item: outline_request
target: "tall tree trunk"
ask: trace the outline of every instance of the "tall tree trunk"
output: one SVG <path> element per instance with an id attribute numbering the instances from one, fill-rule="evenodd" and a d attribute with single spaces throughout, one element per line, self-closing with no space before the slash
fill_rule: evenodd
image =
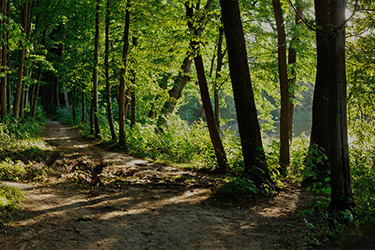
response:
<path id="1" fill-rule="evenodd" d="M 201 54 L 199 42 L 196 41 L 196 39 L 192 39 L 190 43 L 192 48 L 194 48 L 194 61 L 198 78 L 198 82 L 200 90 L 203 106 L 206 114 L 207 124 L 210 136 L 214 149 L 218 164 L 219 169 L 226 171 L 228 166 L 228 163 L 223 145 L 220 136 L 218 128 L 216 124 L 213 110 L 210 98 L 206 77 L 205 75 L 204 66 Z M 193 18 L 193 9 L 188 2 L 185 4 L 187 16 L 191 21 Z M 195 36 L 199 36 L 198 31 L 190 20 L 188 23 L 190 30 L 194 31 Z"/>
<path id="2" fill-rule="evenodd" d="M 131 81 L 132 83 L 130 96 L 131 98 L 131 120 L 130 127 L 132 128 L 135 126 L 136 122 L 136 97 L 135 93 L 136 85 L 136 73 L 134 69 L 132 69 L 131 72 Z M 132 40 L 133 46 L 136 47 L 137 47 L 137 37 L 133 37 Z M 132 60 L 132 64 L 136 63 L 134 62 L 136 61 Z"/>
<path id="3" fill-rule="evenodd" d="M 245 41 L 243 29 L 240 15 L 239 4 L 237 0 L 220 0 L 222 17 L 227 45 L 230 72 L 238 121 L 239 130 L 245 166 L 244 171 L 244 175 L 250 178 L 259 189 L 264 183 L 268 184 L 272 189 L 273 185 L 269 173 L 262 144 L 260 129 L 258 121 L 252 86 L 249 71 Z"/>
<path id="4" fill-rule="evenodd" d="M 40 66 L 39 65 L 37 80 L 37 84 L 34 88 L 31 96 L 30 109 L 31 115 L 34 120 L 35 116 L 35 115 L 37 103 L 39 93 L 41 77 L 42 77 L 42 70 Z"/>
<path id="5" fill-rule="evenodd" d="M 20 118 L 24 118 L 24 111 L 26 103 L 26 94 L 27 88 L 26 88 L 24 83 L 22 83 L 21 98 L 20 100 L 19 115 Z"/>
<path id="6" fill-rule="evenodd" d="M 59 83 L 59 79 L 57 76 L 56 81 L 56 93 L 55 91 L 56 95 L 56 100 L 57 108 L 59 109 L 61 108 L 60 99 Z"/>
<path id="7" fill-rule="evenodd" d="M 109 34 L 110 22 L 111 10 L 110 12 L 111 5 L 111 1 L 107 0 L 106 22 L 105 33 L 105 65 L 106 85 L 107 109 L 108 120 L 111 133 L 111 137 L 113 141 L 115 141 L 117 136 L 116 135 L 113 116 L 112 108 L 111 93 L 110 79 L 109 70 Z"/>
<path id="8" fill-rule="evenodd" d="M 86 111 L 87 113 L 86 108 L 86 102 L 85 81 L 82 81 L 82 87 L 81 98 L 82 112 L 82 116 L 81 120 L 84 125 L 87 122 Z M 85 58 L 83 54 L 83 59 L 82 64 L 84 67 L 85 63 Z"/>
<path id="9" fill-rule="evenodd" d="M 75 124 L 77 120 L 76 109 L 76 87 L 74 84 L 73 89 L 72 104 L 72 112 L 73 120 L 73 124 Z"/>
<path id="10" fill-rule="evenodd" d="M 289 100 L 293 99 L 294 101 L 295 99 L 295 94 L 294 92 L 296 88 L 297 74 L 296 70 L 294 68 L 295 63 L 296 65 L 297 59 L 297 54 L 296 47 L 298 46 L 299 42 L 299 38 L 297 34 L 293 34 L 292 41 L 289 47 L 288 52 L 288 65 L 290 65 L 292 69 L 291 70 L 291 78 L 288 79 L 289 90 L 293 90 L 289 92 Z M 292 142 L 293 138 L 294 116 L 294 110 L 295 106 L 294 103 L 289 101 L 288 112 L 289 121 L 288 128 L 288 137 L 290 142 Z M 295 4 L 296 5 L 298 14 L 296 12 L 295 19 L 295 24 L 297 25 L 301 25 L 302 23 L 301 16 L 302 18 L 304 9 L 300 0 L 297 0 Z"/>
<path id="11" fill-rule="evenodd" d="M 62 77 L 63 91 L 63 93 L 65 105 L 68 109 L 69 111 L 70 109 L 70 107 L 68 94 L 66 86 L 66 81 L 65 83 L 64 77 Z M 64 42 L 62 43 L 61 58 L 64 59 L 65 47 L 65 46 Z M 63 41 L 67 38 L 66 37 L 65 32 L 64 32 L 62 37 Z"/>
<path id="12" fill-rule="evenodd" d="M 17 85 L 13 109 L 13 115 L 15 118 L 19 118 L 20 107 L 21 103 L 21 98 L 23 86 L 22 82 L 24 66 L 24 60 L 26 52 L 26 48 L 22 48 L 19 53 L 19 59 L 18 72 Z M 26 0 L 22 7 L 22 27 L 25 34 L 27 33 L 27 24 L 29 4 L 29 0 Z"/>
<path id="13" fill-rule="evenodd" d="M 124 42 L 123 49 L 122 62 L 123 64 L 121 68 L 120 80 L 119 97 L 119 142 L 120 146 L 126 146 L 125 135 L 125 116 L 126 112 L 125 107 L 125 79 L 127 62 L 127 58 L 129 47 L 129 39 L 130 17 L 130 0 L 128 0 L 127 5 L 125 16 L 124 39 L 123 37 Z"/>
<path id="14" fill-rule="evenodd" d="M 32 96 L 30 108 L 31 115 L 34 120 L 35 116 L 35 115 L 37 103 L 39 92 L 41 79 L 42 77 L 42 69 L 40 64 L 39 66 L 37 80 L 37 85 L 35 89 L 34 93 Z M 45 46 L 46 39 L 47 29 L 44 29 L 43 34 L 42 45 Z"/>
<path id="15" fill-rule="evenodd" d="M 87 114 L 86 105 L 86 96 L 84 88 L 85 87 L 84 85 L 81 93 L 81 98 L 82 112 L 82 116 L 81 120 L 84 125 L 87 121 L 86 112 Z M 83 85 L 85 84 L 83 83 L 82 83 Z"/>
<path id="16" fill-rule="evenodd" d="M 287 53 L 286 38 L 284 20 L 283 18 L 280 0 L 273 0 L 273 6 L 276 23 L 278 38 L 278 66 L 280 86 L 281 98 L 281 104 L 280 127 L 280 155 L 279 162 L 283 173 L 285 173 L 290 161 L 289 148 L 289 114 L 288 109 L 290 101 L 289 100 L 289 91 L 287 69 L 287 58 L 286 51 Z"/>
<path id="17" fill-rule="evenodd" d="M 7 87 L 7 93 L 6 91 L 7 99 L 7 113 L 10 113 L 11 111 L 11 102 L 12 94 L 11 96 L 12 91 L 12 87 L 13 86 L 9 85 Z"/>
<path id="18" fill-rule="evenodd" d="M 100 138 L 99 118 L 98 117 L 98 78 L 99 56 L 99 40 L 100 32 L 99 28 L 100 22 L 100 8 L 101 0 L 97 0 L 96 3 L 96 8 L 95 37 L 94 59 L 93 80 L 93 100 L 92 98 L 93 103 L 92 108 L 93 106 L 94 118 L 95 138 Z"/>
<path id="19" fill-rule="evenodd" d="M 330 11 L 329 26 L 333 28 L 333 32 L 331 32 L 329 37 L 331 56 L 330 62 L 329 102 L 329 137 L 330 141 L 329 148 L 330 149 L 329 160 L 331 168 L 331 198 L 330 209 L 335 213 L 353 208 L 353 198 L 349 160 L 347 125 L 346 88 L 347 82 L 346 78 L 345 59 L 345 26 L 341 27 L 345 22 L 345 0 L 336 0 L 330 2 Z"/>
<path id="20" fill-rule="evenodd" d="M 215 121 L 217 125 L 218 129 L 220 129 L 220 121 L 219 123 L 220 115 L 220 103 L 219 94 L 222 84 L 219 83 L 220 78 L 221 76 L 221 72 L 223 64 L 223 59 L 226 52 L 226 49 L 223 53 L 222 50 L 222 46 L 224 31 L 223 27 L 219 26 L 219 36 L 217 50 L 217 59 L 216 74 L 215 79 L 214 94 L 215 114 Z"/>
<path id="21" fill-rule="evenodd" d="M 1 78 L 0 100 L 0 104 L 1 110 L 0 117 L 3 118 L 6 116 L 7 112 L 7 102 L 6 104 L 7 96 L 7 92 L 6 94 L 7 86 L 7 75 L 6 71 L 7 67 L 7 39 L 6 24 L 6 20 L 4 17 L 0 25 L 2 26 L 1 34 L 1 38 L 5 41 L 6 41 L 4 45 L 1 46 L 1 73 L 3 74 Z M 3 14 L 3 16 L 7 16 L 7 0 L 1 0 L 0 2 L 1 14 Z"/>
<path id="22" fill-rule="evenodd" d="M 312 124 L 309 153 L 307 157 L 307 162 L 312 162 L 313 171 L 316 172 L 316 181 L 324 183 L 326 178 L 329 177 L 328 172 L 329 168 L 328 161 L 325 160 L 321 161 L 316 161 L 316 149 L 322 150 L 325 154 L 329 155 L 329 126 L 328 122 L 329 118 L 328 104 L 329 106 L 328 87 L 330 83 L 329 74 L 330 70 L 329 65 L 330 57 L 330 47 L 328 38 L 330 30 L 328 23 L 329 19 L 328 9 L 329 9 L 328 1 L 314 0 L 317 25 L 321 28 L 316 34 L 317 50 L 317 67 L 315 87 L 314 90 L 312 114 Z M 308 183 L 312 181 L 312 177 L 307 177 L 305 181 Z"/>

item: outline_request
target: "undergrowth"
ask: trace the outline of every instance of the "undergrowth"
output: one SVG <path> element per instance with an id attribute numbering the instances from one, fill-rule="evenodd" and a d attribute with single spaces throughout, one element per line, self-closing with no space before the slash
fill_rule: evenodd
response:
<path id="1" fill-rule="evenodd" d="M 0 181 L 42 181 L 47 174 L 46 168 L 42 163 L 50 151 L 50 149 L 40 136 L 43 130 L 45 123 L 45 117 L 42 109 L 38 107 L 35 119 L 28 117 L 16 119 L 8 115 L 0 121 Z M 1 220 L 11 220 L 12 216 L 18 211 L 21 206 L 22 196 L 22 192 L 16 188 L 0 185 L 0 200 Z M 28 109 L 26 109 L 26 116 L 28 113 Z"/>

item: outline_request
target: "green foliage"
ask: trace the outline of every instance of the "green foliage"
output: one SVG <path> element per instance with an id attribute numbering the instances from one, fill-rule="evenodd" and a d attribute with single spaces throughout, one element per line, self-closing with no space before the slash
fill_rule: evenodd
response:
<path id="1" fill-rule="evenodd" d="M 0 223 L 2 224 L 8 221 L 11 221 L 13 216 L 22 208 L 22 204 L 24 193 L 18 189 L 17 188 L 1 184 L 0 187 Z"/>
<path id="2" fill-rule="evenodd" d="M 375 136 L 374 121 L 362 121 L 361 125 L 352 128 L 351 134 L 352 142 L 350 146 L 350 161 L 352 173 L 352 182 L 354 193 L 354 197 L 356 205 L 355 212 L 365 221 L 375 221 L 375 144 Z"/>
<path id="3" fill-rule="evenodd" d="M 217 194 L 226 197 L 224 198 L 235 199 L 239 199 L 253 196 L 259 193 L 259 191 L 252 180 L 248 178 L 244 177 L 235 177 L 237 178 L 232 178 L 228 180 L 228 182 L 216 190 Z"/>
<path id="4" fill-rule="evenodd" d="M 23 162 L 19 160 L 15 162 L 14 163 L 11 159 L 7 158 L 6 160 L 1 162 L 0 165 L 0 180 L 17 181 L 19 181 L 22 174 L 26 173 L 26 170 L 28 166 L 23 163 Z"/>

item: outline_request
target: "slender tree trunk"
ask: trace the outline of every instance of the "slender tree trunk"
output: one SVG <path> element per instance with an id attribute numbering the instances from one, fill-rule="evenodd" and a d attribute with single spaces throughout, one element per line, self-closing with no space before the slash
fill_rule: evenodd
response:
<path id="1" fill-rule="evenodd" d="M 57 108 L 59 109 L 61 108 L 60 99 L 59 83 L 59 78 L 56 78 L 56 100 Z"/>
<path id="2" fill-rule="evenodd" d="M 7 113 L 10 113 L 11 111 L 11 102 L 12 94 L 11 96 L 12 91 L 12 87 L 13 86 L 9 85 L 7 87 L 7 94 L 6 92 L 7 98 Z"/>
<path id="3" fill-rule="evenodd" d="M 132 69 L 131 72 L 131 81 L 132 83 L 130 96 L 131 98 L 131 120 L 130 127 L 132 128 L 135 126 L 136 122 L 136 97 L 135 93 L 136 85 L 136 73 L 134 69 Z M 137 37 L 133 37 L 132 42 L 134 47 L 137 47 Z M 132 64 L 136 63 L 135 62 L 133 59 Z"/>
<path id="4" fill-rule="evenodd" d="M 90 135 L 94 135 L 95 131 L 95 124 L 94 126 L 95 121 L 94 117 L 95 115 L 95 111 L 93 97 L 93 91 L 91 91 L 90 102 Z"/>
<path id="5" fill-rule="evenodd" d="M 24 110 L 26 103 L 26 95 L 27 87 L 26 89 L 24 83 L 22 83 L 21 98 L 20 100 L 19 115 L 20 118 L 24 118 Z"/>
<path id="6" fill-rule="evenodd" d="M 76 97 L 76 87 L 74 84 L 73 89 L 72 104 L 72 112 L 73 120 L 73 124 L 75 124 L 77 119 L 76 110 L 76 104 L 75 106 L 76 100 L 75 101 Z"/>
<path id="7" fill-rule="evenodd" d="M 245 166 L 244 171 L 244 176 L 249 177 L 259 189 L 265 183 L 272 188 L 273 184 L 269 174 L 262 144 L 260 129 L 258 121 L 252 86 L 249 71 L 248 62 L 243 29 L 240 16 L 239 3 L 235 0 L 220 0 L 222 17 L 227 45 L 230 72 L 238 121 L 239 130 Z"/>
<path id="8" fill-rule="evenodd" d="M 214 93 L 215 114 L 215 121 L 218 128 L 220 131 L 220 102 L 219 95 L 221 87 L 222 83 L 221 85 L 219 82 L 221 76 L 221 72 L 223 64 L 223 59 L 226 52 L 222 52 L 222 46 L 224 31 L 223 27 L 219 26 L 219 37 L 217 49 L 217 63 L 215 80 Z"/>
<path id="9" fill-rule="evenodd" d="M 82 81 L 82 87 L 81 98 L 82 112 L 82 116 L 81 120 L 84 125 L 87 121 L 86 112 L 87 114 L 86 107 L 86 99 L 85 86 L 86 88 L 85 83 L 85 81 Z M 85 63 L 85 58 L 83 54 L 83 59 L 82 64 L 84 67 Z"/>
<path id="10" fill-rule="evenodd" d="M 288 109 L 290 101 L 289 100 L 289 91 L 287 69 L 287 56 L 286 54 L 287 50 L 286 41 L 286 37 L 282 12 L 280 0 L 273 0 L 273 6 L 277 29 L 278 39 L 278 64 L 281 98 L 281 104 L 280 127 L 280 156 L 279 161 L 281 166 L 282 172 L 285 173 L 286 169 L 289 164 L 290 160 L 289 151 L 289 125 L 289 114 Z"/>
<path id="11" fill-rule="evenodd" d="M 194 61 L 198 78 L 198 82 L 200 90 L 201 96 L 202 101 L 206 116 L 208 129 L 210 136 L 214 149 L 218 164 L 218 168 L 221 170 L 226 171 L 228 166 L 228 163 L 223 145 L 220 136 L 218 128 L 216 123 L 212 106 L 209 93 L 208 86 L 205 74 L 203 61 L 202 59 L 199 42 L 196 41 L 196 39 L 191 39 L 190 43 L 192 48 L 194 48 Z M 190 20 L 194 19 L 193 18 L 193 9 L 188 3 L 185 4 L 187 16 Z M 195 28 L 193 23 L 190 21 L 188 23 L 190 30 L 194 31 L 194 35 L 198 37 L 200 32 Z"/>
<path id="12" fill-rule="evenodd" d="M 22 82 L 24 66 L 24 60 L 26 52 L 26 51 L 25 47 L 20 50 L 19 57 L 18 76 L 17 81 L 17 85 L 14 103 L 13 110 L 13 115 L 15 118 L 19 118 L 20 112 L 21 98 L 23 86 Z M 29 10 L 29 0 L 26 0 L 22 7 L 22 27 L 25 34 L 27 34 L 27 22 Z M 21 47 L 23 46 L 21 43 Z"/>
<path id="13" fill-rule="evenodd" d="M 34 94 L 32 95 L 31 108 L 31 113 L 33 120 L 35 117 L 35 115 L 37 103 L 40 87 L 40 84 L 42 75 L 42 71 L 41 67 L 39 67 L 37 80 L 38 82 L 35 88 Z"/>
<path id="14" fill-rule="evenodd" d="M 87 114 L 86 105 L 86 96 L 84 88 L 84 83 L 82 83 L 83 87 L 81 95 L 81 99 L 82 111 L 82 116 L 81 120 L 84 125 L 87 121 L 86 112 Z"/>
<path id="15" fill-rule="evenodd" d="M 111 5 L 111 1 L 107 0 L 106 24 L 105 33 L 105 65 L 106 85 L 107 106 L 107 112 L 110 130 L 111 132 L 111 137 L 113 141 L 115 141 L 117 136 L 116 135 L 112 110 L 111 95 L 110 79 L 109 70 L 109 34 L 110 22 L 111 10 L 110 12 Z"/>
<path id="16" fill-rule="evenodd" d="M 289 91 L 289 100 L 293 99 L 294 101 L 295 99 L 295 94 L 294 92 L 296 88 L 297 74 L 296 70 L 294 68 L 295 63 L 296 65 L 297 59 L 297 54 L 296 47 L 297 47 L 299 43 L 299 39 L 298 35 L 294 34 L 291 44 L 288 50 L 288 65 L 290 65 L 292 69 L 291 68 L 291 73 L 292 77 L 288 79 Z M 294 116 L 294 110 L 295 106 L 294 103 L 289 101 L 288 112 L 289 121 L 288 128 L 288 137 L 290 142 L 292 142 L 293 138 Z M 297 25 L 301 25 L 302 23 L 301 18 L 303 15 L 303 11 L 304 9 L 300 1 L 301 0 L 297 0 L 295 4 L 296 5 L 298 14 L 296 12 L 295 19 L 295 24 Z"/>
<path id="17" fill-rule="evenodd" d="M 70 107 L 68 94 L 66 86 L 66 81 L 65 83 L 64 77 L 62 77 L 63 91 L 63 93 L 65 105 L 68 109 L 69 111 L 70 109 Z M 61 57 L 63 59 L 64 59 L 65 47 L 64 41 L 62 44 Z M 66 39 L 66 36 L 64 32 L 62 37 L 63 41 Z"/>
<path id="18" fill-rule="evenodd" d="M 40 64 L 39 66 L 37 80 L 37 85 L 31 99 L 31 104 L 30 109 L 32 118 L 34 119 L 35 117 L 36 108 L 38 99 L 39 92 L 41 79 L 42 77 L 42 69 Z M 42 45 L 45 46 L 46 39 L 47 29 L 44 29 L 43 34 Z"/>
<path id="19" fill-rule="evenodd" d="M 101 0 L 97 0 L 96 3 L 96 15 L 95 30 L 96 30 L 95 34 L 95 38 L 94 59 L 93 80 L 93 100 L 92 98 L 93 103 L 94 121 L 95 134 L 95 138 L 100 138 L 99 118 L 98 117 L 98 79 L 99 57 L 99 46 L 100 26 L 100 8 Z"/>
<path id="20" fill-rule="evenodd" d="M 130 17 L 130 0 L 128 0 L 127 5 L 125 16 L 124 38 L 123 53 L 122 62 L 123 64 L 121 68 L 120 82 L 119 95 L 119 142 L 120 146 L 126 146 L 125 135 L 125 117 L 126 113 L 125 106 L 125 77 L 126 73 L 127 59 L 129 47 L 129 39 Z"/>
<path id="21" fill-rule="evenodd" d="M 1 38 L 5 41 L 6 41 L 4 45 L 1 46 L 1 73 L 4 75 L 1 77 L 0 102 L 1 112 L 0 117 L 3 118 L 6 116 L 7 112 L 7 107 L 6 103 L 7 99 L 7 92 L 6 94 L 7 86 L 7 75 L 6 71 L 7 67 L 7 40 L 6 23 L 6 19 L 4 18 L 1 23 L 3 29 L 1 31 Z M 0 3 L 1 13 L 5 16 L 7 16 L 7 0 L 1 0 Z"/>
<path id="22" fill-rule="evenodd" d="M 330 43 L 331 58 L 329 62 L 330 66 L 329 105 L 329 135 L 330 142 L 329 146 L 330 150 L 329 158 L 331 169 L 331 198 L 330 209 L 335 213 L 353 208 L 353 198 L 349 160 L 348 140 L 347 129 L 346 84 L 347 86 L 345 63 L 345 26 L 341 27 L 345 21 L 345 0 L 336 0 L 330 2 L 330 27 L 333 27 L 334 31 L 330 33 L 329 39 Z"/>

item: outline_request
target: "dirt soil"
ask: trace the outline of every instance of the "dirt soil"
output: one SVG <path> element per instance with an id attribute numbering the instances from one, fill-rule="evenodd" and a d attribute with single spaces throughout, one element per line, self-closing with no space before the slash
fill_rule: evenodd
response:
<path id="1" fill-rule="evenodd" d="M 180 249 L 304 249 L 308 247 L 304 241 L 300 231 L 304 223 L 296 211 L 307 199 L 297 186 L 290 185 L 272 197 L 264 197 L 251 200 L 246 203 L 237 204 L 214 200 L 213 189 L 223 183 L 223 176 L 217 174 L 192 172 L 140 159 L 106 148 L 94 141 L 82 138 L 76 129 L 50 120 L 45 127 L 44 139 L 52 146 L 53 151 L 44 164 L 55 170 L 44 184 L 8 183 L 25 191 L 25 200 L 22 217 L 0 229 L 0 249 Z"/>

